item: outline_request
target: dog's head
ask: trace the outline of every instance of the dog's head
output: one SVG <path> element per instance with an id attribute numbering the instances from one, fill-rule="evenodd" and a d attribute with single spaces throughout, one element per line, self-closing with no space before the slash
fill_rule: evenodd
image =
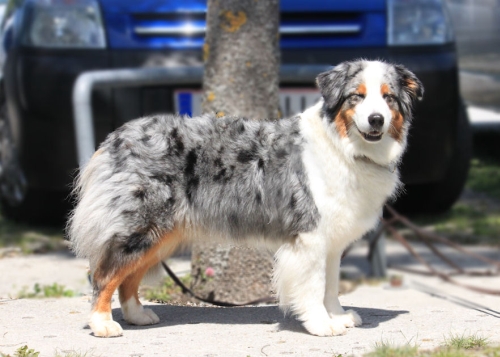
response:
<path id="1" fill-rule="evenodd" d="M 412 107 L 416 101 L 422 99 L 423 93 L 423 86 L 414 74 L 401 65 L 393 65 L 377 61 L 361 61 L 344 62 L 327 72 L 321 73 L 317 78 L 317 83 L 324 100 L 323 115 L 332 128 L 341 139 L 346 139 L 348 145 L 352 147 L 355 156 L 366 156 L 381 164 L 386 164 L 398 160 L 406 147 L 406 139 L 412 115 Z"/>

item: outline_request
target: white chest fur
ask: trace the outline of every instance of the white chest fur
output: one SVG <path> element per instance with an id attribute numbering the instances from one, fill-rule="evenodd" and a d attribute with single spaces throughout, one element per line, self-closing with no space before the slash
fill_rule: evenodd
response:
<path id="1" fill-rule="evenodd" d="M 375 226 L 381 214 L 383 205 L 388 197 L 392 195 L 399 182 L 397 170 L 391 170 L 387 167 L 381 166 L 367 160 L 356 159 L 354 153 L 346 140 L 327 133 L 319 113 L 320 106 L 316 106 L 302 114 L 301 130 L 307 142 L 303 154 L 304 165 L 309 179 L 312 194 L 321 216 L 320 224 L 318 228 L 333 245 L 344 247 L 364 234 Z"/>

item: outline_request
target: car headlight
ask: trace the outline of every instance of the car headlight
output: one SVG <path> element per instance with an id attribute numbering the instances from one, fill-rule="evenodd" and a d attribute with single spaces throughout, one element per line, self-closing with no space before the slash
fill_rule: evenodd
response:
<path id="1" fill-rule="evenodd" d="M 94 0 L 32 0 L 27 4 L 25 18 L 28 22 L 27 30 L 24 35 L 23 42 L 26 45 L 35 47 L 58 48 L 104 48 L 106 44 L 102 18 L 98 3 Z"/>
<path id="2" fill-rule="evenodd" d="M 432 45 L 445 44 L 453 41 L 453 33 L 451 24 L 443 1 L 439 0 L 387 0 L 388 26 L 388 44 L 393 46 L 414 45 Z"/>

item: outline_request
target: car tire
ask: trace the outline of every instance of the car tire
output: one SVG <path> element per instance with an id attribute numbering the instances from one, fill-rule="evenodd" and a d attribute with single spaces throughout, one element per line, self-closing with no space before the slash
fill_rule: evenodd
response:
<path id="1" fill-rule="evenodd" d="M 5 218 L 27 223 L 47 225 L 56 225 L 60 224 L 64 221 L 66 214 L 70 208 L 70 203 L 66 200 L 68 193 L 61 192 L 39 191 L 28 188 L 28 185 L 19 163 L 7 114 L 5 97 L 0 84 L 0 202 L 2 214 Z"/>
<path id="2" fill-rule="evenodd" d="M 411 185 L 405 186 L 405 191 L 397 200 L 394 205 L 397 210 L 403 213 L 411 214 L 416 213 L 441 213 L 449 210 L 459 197 L 463 189 L 468 175 L 472 153 L 472 133 L 465 105 L 461 102 L 459 110 L 459 116 L 456 130 L 457 130 L 453 154 L 447 172 L 442 180 L 433 184 Z"/>

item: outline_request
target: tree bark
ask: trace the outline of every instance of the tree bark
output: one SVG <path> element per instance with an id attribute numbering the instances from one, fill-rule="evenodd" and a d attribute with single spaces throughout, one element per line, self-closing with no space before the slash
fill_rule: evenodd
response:
<path id="1" fill-rule="evenodd" d="M 205 74 L 203 88 L 205 93 L 203 107 L 205 112 L 221 112 L 232 115 L 249 117 L 254 119 L 277 118 L 278 112 L 279 60 L 279 0 L 208 0 L 207 31 L 204 48 Z"/>
<path id="2" fill-rule="evenodd" d="M 258 120 L 279 118 L 279 65 L 280 61 L 279 44 L 279 0 L 208 0 L 207 29 L 204 49 L 205 72 L 203 86 L 204 92 L 203 111 L 225 115 L 241 116 Z M 193 275 L 206 272 L 214 275 L 208 279 L 202 291 L 216 299 L 232 302 L 244 302 L 271 294 L 272 254 L 265 251 L 258 251 L 246 248 L 226 247 L 203 244 L 193 246 L 192 263 Z"/>

